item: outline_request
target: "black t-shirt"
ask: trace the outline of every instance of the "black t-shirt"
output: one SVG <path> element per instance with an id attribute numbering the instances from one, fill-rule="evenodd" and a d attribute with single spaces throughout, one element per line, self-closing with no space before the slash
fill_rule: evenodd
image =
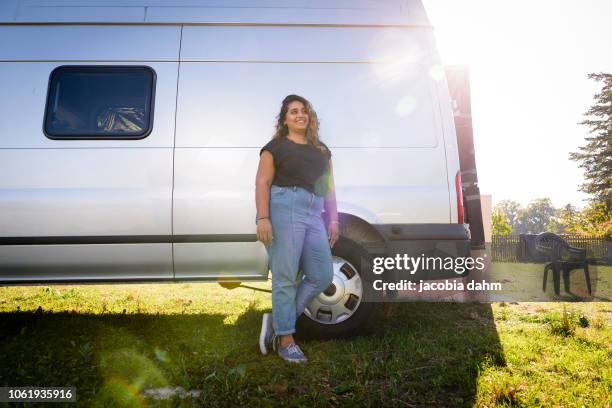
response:
<path id="1" fill-rule="evenodd" d="M 260 156 L 264 150 L 268 150 L 273 156 L 275 171 L 274 179 L 272 183 L 279 186 L 296 186 L 301 187 L 319 196 L 325 196 L 328 187 L 329 173 L 329 160 L 331 157 L 331 153 L 329 149 L 324 143 L 320 142 L 325 149 L 325 152 L 311 144 L 300 144 L 292 141 L 286 137 L 271 140 L 260 151 Z"/>

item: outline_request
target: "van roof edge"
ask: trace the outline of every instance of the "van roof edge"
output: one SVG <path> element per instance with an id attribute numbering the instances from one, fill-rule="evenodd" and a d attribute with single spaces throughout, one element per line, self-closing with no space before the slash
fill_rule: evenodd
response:
<path id="1" fill-rule="evenodd" d="M 326 26 L 372 26 L 429 27 L 430 23 L 421 0 L 249 0 L 50 0 L 3 0 L 0 4 L 0 24 L 169 24 L 173 25 L 184 24 L 251 25 Z"/>

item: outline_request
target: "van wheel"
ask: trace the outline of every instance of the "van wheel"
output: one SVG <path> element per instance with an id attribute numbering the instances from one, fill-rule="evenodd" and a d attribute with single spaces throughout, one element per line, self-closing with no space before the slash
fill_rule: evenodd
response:
<path id="1" fill-rule="evenodd" d="M 379 306 L 379 302 L 364 302 L 364 286 L 371 284 L 374 275 L 371 270 L 362 270 L 361 266 L 362 258 L 369 259 L 370 255 L 364 248 L 355 242 L 341 236 L 332 249 L 333 268 L 334 274 L 332 284 L 308 304 L 305 311 L 298 319 L 296 323 L 296 330 L 299 337 L 316 338 L 332 338 L 354 333 L 360 329 L 368 320 Z"/>

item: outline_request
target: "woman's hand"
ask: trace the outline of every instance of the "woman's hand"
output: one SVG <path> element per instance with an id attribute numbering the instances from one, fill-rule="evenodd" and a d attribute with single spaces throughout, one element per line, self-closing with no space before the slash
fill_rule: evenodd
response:
<path id="1" fill-rule="evenodd" d="M 261 215 L 267 218 L 258 219 L 256 231 L 257 240 L 262 242 L 266 247 L 271 245 L 273 237 L 271 223 L 269 217 L 270 186 L 274 177 L 275 172 L 272 153 L 265 149 L 261 154 L 255 182 L 256 188 L 255 200 L 256 202 L 257 216 Z"/>
<path id="2" fill-rule="evenodd" d="M 328 226 L 328 234 L 330 245 L 333 248 L 334 245 L 337 241 L 339 237 L 339 224 L 336 222 L 331 222 Z"/>
<path id="3" fill-rule="evenodd" d="M 266 246 L 271 245 L 273 237 L 272 231 L 272 227 L 269 219 L 265 218 L 257 221 L 257 240 L 262 242 Z"/>

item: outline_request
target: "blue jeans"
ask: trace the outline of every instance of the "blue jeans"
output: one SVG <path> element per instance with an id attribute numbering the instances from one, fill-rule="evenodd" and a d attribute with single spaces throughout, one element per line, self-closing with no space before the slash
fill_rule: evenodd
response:
<path id="1" fill-rule="evenodd" d="M 324 198 L 316 195 L 300 187 L 284 187 L 272 185 L 270 189 L 270 217 L 273 238 L 270 246 L 266 247 L 269 258 L 269 263 L 272 274 L 272 314 L 275 334 L 282 335 L 295 333 L 295 321 L 304 311 L 308 303 L 331 284 L 333 276 L 332 256 L 327 233 L 322 216 Z M 303 272 L 303 280 L 298 274 L 300 268 Z"/>

